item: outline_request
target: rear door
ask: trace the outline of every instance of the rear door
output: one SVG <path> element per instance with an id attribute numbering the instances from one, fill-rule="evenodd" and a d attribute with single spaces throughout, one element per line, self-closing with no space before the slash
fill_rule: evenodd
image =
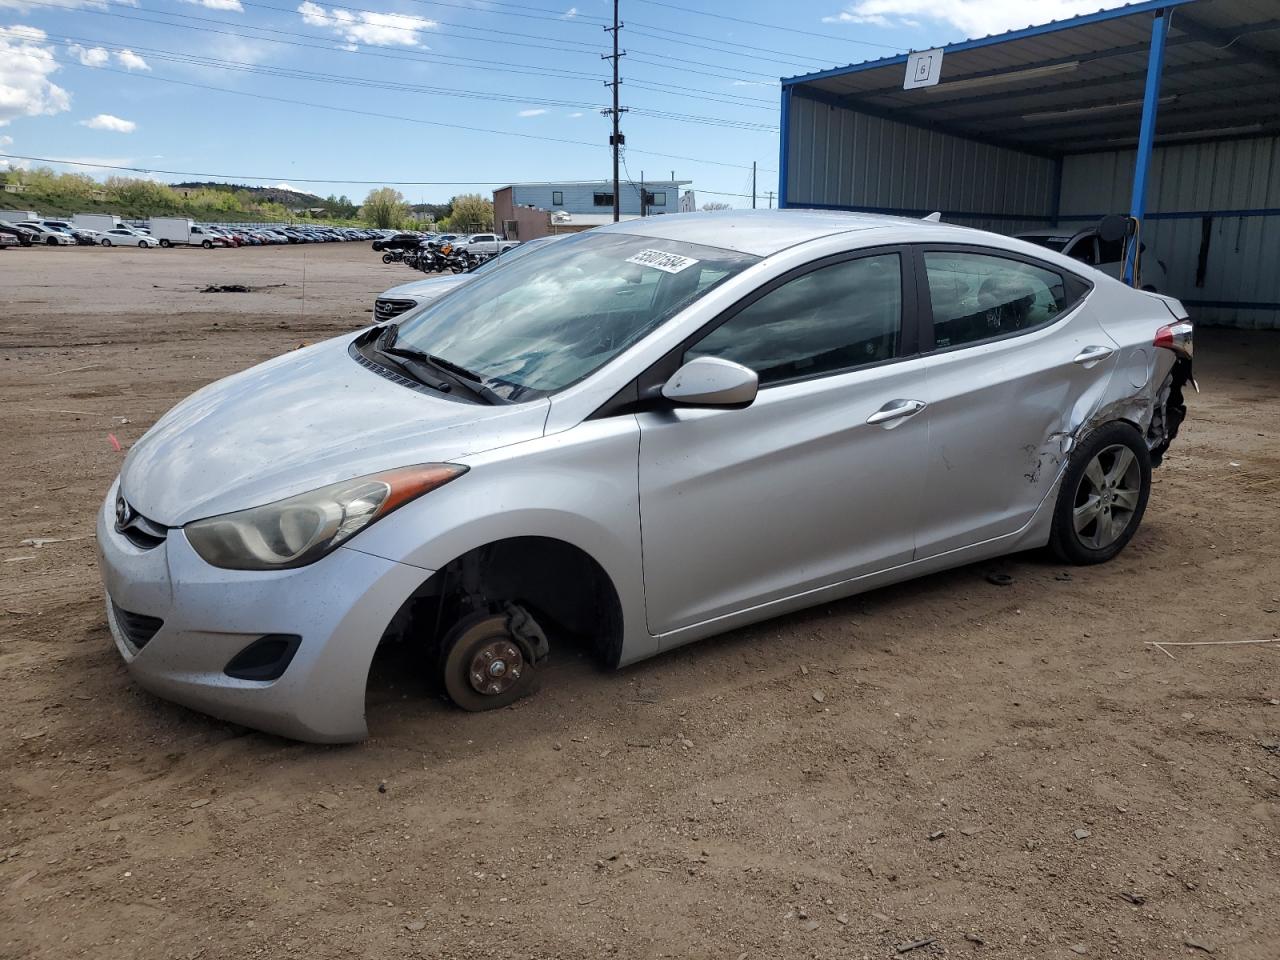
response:
<path id="1" fill-rule="evenodd" d="M 699 355 L 725 358 L 752 368 L 761 377 L 758 398 L 746 409 L 664 408 L 637 414 L 641 435 L 639 474 L 646 606 L 650 632 L 661 634 L 911 560 L 929 434 L 918 401 L 924 388 L 923 363 L 916 350 L 912 264 L 908 251 L 893 247 L 820 261 L 774 281 L 694 337 L 673 361 L 674 366 Z"/>
<path id="2" fill-rule="evenodd" d="M 1117 345 L 1095 319 L 1086 299 L 1092 285 L 1067 270 L 991 247 L 918 247 L 916 268 L 925 280 L 920 289 L 927 302 L 922 340 L 928 355 L 925 368 L 930 440 L 925 494 L 920 521 L 916 555 L 918 560 L 1016 532 L 1028 522 L 1052 486 L 1063 460 L 1068 431 L 1099 406 L 1116 363 Z"/>

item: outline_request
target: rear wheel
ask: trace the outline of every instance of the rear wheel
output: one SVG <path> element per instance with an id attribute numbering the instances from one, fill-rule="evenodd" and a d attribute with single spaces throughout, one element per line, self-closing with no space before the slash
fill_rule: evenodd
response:
<path id="1" fill-rule="evenodd" d="M 145 242 L 147 241 L 142 241 L 140 240 L 137 245 L 140 248 L 145 248 L 149 245 Z"/>
<path id="2" fill-rule="evenodd" d="M 462 709 L 474 712 L 504 707 L 534 691 L 535 670 L 521 642 L 511 633 L 509 616 L 502 614 L 482 613 L 464 617 L 446 635 L 441 646 L 441 672 L 443 684 L 451 700 Z"/>
<path id="3" fill-rule="evenodd" d="M 170 241 L 166 239 L 160 239 L 160 245 L 165 248 L 169 248 L 171 245 Z"/>
<path id="4" fill-rule="evenodd" d="M 1052 550 L 1061 560 L 1083 565 L 1106 562 L 1120 552 L 1138 529 L 1148 501 L 1151 483 L 1150 454 L 1141 435 L 1130 423 L 1114 422 L 1097 429 L 1078 447 L 1066 472 L 1055 509 L 1050 544 Z"/>
<path id="5" fill-rule="evenodd" d="M 206 239 L 202 243 L 202 247 L 205 249 L 212 249 L 213 245 L 212 241 Z"/>
<path id="6" fill-rule="evenodd" d="M 388 264 L 392 262 L 394 258 L 388 253 L 384 253 L 381 259 L 384 264 Z"/>
<path id="7" fill-rule="evenodd" d="M 58 243 L 57 239 L 51 235 L 46 241 L 46 245 L 57 245 Z"/>

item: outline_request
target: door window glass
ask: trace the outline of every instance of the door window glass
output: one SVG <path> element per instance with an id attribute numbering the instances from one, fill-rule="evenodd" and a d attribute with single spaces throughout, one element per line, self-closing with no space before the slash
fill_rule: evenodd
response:
<path id="1" fill-rule="evenodd" d="M 1031 329 L 1051 322 L 1068 304 L 1063 276 L 1043 268 L 997 256 L 965 252 L 926 252 L 924 256 L 932 304 L 935 344 L 939 348 L 951 347 Z"/>
<path id="2" fill-rule="evenodd" d="M 890 254 L 850 260 L 820 268 L 790 281 L 760 298 L 710 333 L 686 353 L 686 359 L 708 355 L 735 361 L 757 372 L 762 385 L 838 371 L 896 357 L 902 325 L 902 289 L 900 256 Z"/>

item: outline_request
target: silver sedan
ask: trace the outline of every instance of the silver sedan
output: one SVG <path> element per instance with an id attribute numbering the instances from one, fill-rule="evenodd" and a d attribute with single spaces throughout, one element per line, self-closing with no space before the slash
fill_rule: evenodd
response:
<path id="1" fill-rule="evenodd" d="M 1148 503 L 1152 474 L 1186 414 L 1182 391 L 1191 374 L 1191 325 L 1177 300 L 1130 289 L 1070 258 L 1015 239 L 929 222 L 861 215 L 786 211 L 655 217 L 591 231 L 530 252 L 455 289 L 406 318 L 296 351 L 206 387 L 167 413 L 131 450 L 99 513 L 98 537 L 110 628 L 132 675 L 148 690 L 218 716 L 309 741 L 346 741 L 364 737 L 366 676 L 379 643 L 408 643 L 429 654 L 441 689 L 463 709 L 499 708 L 532 691 L 545 661 L 562 644 L 585 643 L 611 668 L 765 618 L 972 561 L 1045 545 L 1072 564 L 1111 559 L 1135 534 Z"/>

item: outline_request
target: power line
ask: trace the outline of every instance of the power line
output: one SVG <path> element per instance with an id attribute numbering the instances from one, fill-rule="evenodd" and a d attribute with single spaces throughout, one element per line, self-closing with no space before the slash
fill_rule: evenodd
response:
<path id="1" fill-rule="evenodd" d="M 901 52 L 903 48 L 881 43 L 803 30 L 777 24 L 766 23 L 692 8 L 686 5 L 670 3 L 663 0 L 634 0 L 638 2 L 675 10 L 685 13 L 717 19 L 753 26 L 844 43 L 853 43 Z"/>
<path id="2" fill-rule="evenodd" d="M 87 68 L 125 76 L 157 81 L 262 100 L 364 116 L 380 119 L 387 119 L 418 124 L 532 140 L 581 146 L 598 147 L 594 142 L 473 126 L 376 112 L 275 96 L 251 91 L 244 91 L 147 74 L 141 74 L 105 67 Z M 635 152 L 659 157 L 737 169 L 741 169 L 743 165 L 701 158 L 639 150 Z M 58 60 L 55 56 L 55 62 L 76 66 L 85 66 L 77 61 Z"/>
<path id="3" fill-rule="evenodd" d="M 602 103 L 549 99 L 513 94 L 397 82 L 344 74 L 322 73 L 291 68 L 234 61 L 136 45 L 127 48 L 145 54 L 153 60 L 204 66 L 215 69 L 329 84 L 390 90 L 451 98 L 527 104 L 585 110 L 601 109 Z M 656 119 L 762 132 L 775 132 L 777 128 L 767 124 L 751 121 L 689 114 L 644 107 L 636 109 L 637 114 Z M 65 42 L 69 40 L 99 44 L 108 49 L 124 49 L 105 41 L 50 35 L 53 39 Z"/>
<path id="4" fill-rule="evenodd" d="M 265 181 L 372 186 L 486 186 L 508 182 L 520 182 L 515 180 L 465 181 L 418 181 L 354 180 L 322 178 L 304 178 L 293 176 L 256 176 L 170 170 L 59 159 L 0 153 L 0 158 L 66 165 L 97 169 L 209 179 L 218 179 L 236 181 Z"/>
<path id="5" fill-rule="evenodd" d="M 514 64 L 503 67 L 494 66 L 487 60 L 446 55 L 429 55 L 386 44 L 367 43 L 363 45 L 389 51 L 381 53 L 363 49 L 353 50 L 335 47 L 327 43 L 309 43 L 231 30 L 223 30 L 91 8 L 82 8 L 80 12 L 148 23 L 174 28 L 308 49 L 312 49 L 407 62 L 437 63 L 460 69 L 482 69 L 490 73 L 508 73 L 555 78 L 598 81 L 603 79 L 600 75 L 545 67 L 531 64 Z M 679 85 L 651 84 L 679 97 L 737 105 L 737 101 L 747 101 L 775 108 L 770 101 Z M 249 25 L 250 29 L 310 40 L 318 39 L 310 35 Z M 226 21 L 183 14 L 183 19 L 226 25 Z M 66 9 L 62 4 L 42 2 L 38 0 L 23 0 L 30 5 Z M 452 63 L 443 59 L 469 61 L 464 63 Z M 103 42 L 81 38 L 83 42 L 95 43 Z M 158 11 L 164 16 L 177 16 Z"/>

